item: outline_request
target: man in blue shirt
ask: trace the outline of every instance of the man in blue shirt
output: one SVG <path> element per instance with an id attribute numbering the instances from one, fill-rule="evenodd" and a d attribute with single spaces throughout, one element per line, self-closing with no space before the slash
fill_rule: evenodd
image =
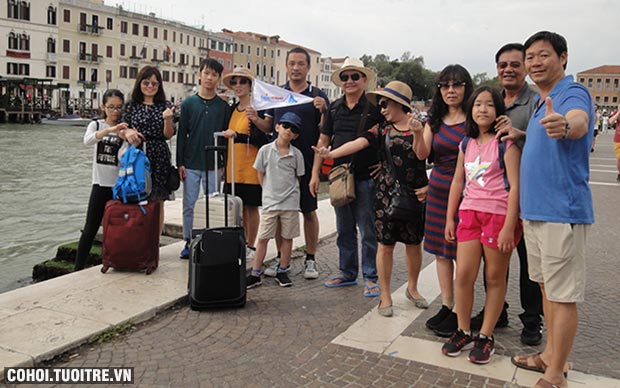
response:
<path id="1" fill-rule="evenodd" d="M 300 208 L 303 215 L 303 222 L 306 251 L 304 278 L 309 279 L 316 279 L 319 275 L 315 265 L 315 255 L 318 243 L 319 229 L 319 222 L 316 212 L 318 207 L 317 198 L 311 195 L 309 187 L 314 156 L 314 151 L 310 148 L 317 144 L 324 115 L 327 111 L 329 102 L 326 94 L 306 80 L 311 66 L 310 54 L 304 48 L 296 47 L 287 52 L 286 59 L 286 65 L 288 81 L 283 87 L 296 93 L 302 94 L 313 98 L 312 103 L 303 104 L 269 110 L 266 113 L 265 121 L 271 126 L 272 123 L 278 123 L 281 117 L 288 112 L 295 112 L 301 119 L 302 124 L 299 137 L 292 141 L 292 145 L 298 148 L 303 153 L 305 164 L 305 173 L 301 179 L 301 189 Z M 264 271 L 266 276 L 275 276 L 278 263 Z M 280 247 L 280 238 L 276 235 L 276 241 Z"/>
<path id="2" fill-rule="evenodd" d="M 544 376 L 537 382 L 536 387 L 567 387 L 567 382 L 563 374 L 567 369 L 567 360 L 571 350 L 578 324 L 578 315 L 576 303 L 584 300 L 585 288 L 585 242 L 590 226 L 594 221 L 592 197 L 589 185 L 589 155 L 593 137 L 594 108 L 589 91 L 565 74 L 568 55 L 566 40 L 556 33 L 541 31 L 530 37 L 525 44 L 525 61 L 526 69 L 539 90 L 539 98 L 527 128 L 527 137 L 522 156 L 520 183 L 520 202 L 527 248 L 530 279 L 540 285 L 543 297 L 543 306 L 547 330 L 547 341 L 543 353 L 527 356 L 519 356 L 512 359 L 513 363 L 522 368 L 543 372 Z"/>

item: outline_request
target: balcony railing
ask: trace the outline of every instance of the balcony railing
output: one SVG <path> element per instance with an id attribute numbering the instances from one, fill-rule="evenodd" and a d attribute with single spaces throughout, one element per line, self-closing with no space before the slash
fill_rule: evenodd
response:
<path id="1" fill-rule="evenodd" d="M 97 25 L 81 24 L 79 24 L 78 28 L 79 32 L 84 33 L 86 33 L 94 35 L 100 35 L 102 30 L 104 29 L 104 28 Z"/>
<path id="2" fill-rule="evenodd" d="M 79 62 L 86 63 L 97 64 L 101 62 L 102 57 L 101 55 L 85 53 L 80 53 L 79 52 L 78 57 Z"/>
<path id="3" fill-rule="evenodd" d="M 47 62 L 50 63 L 56 63 L 57 61 L 57 54 L 55 53 L 47 53 Z"/>

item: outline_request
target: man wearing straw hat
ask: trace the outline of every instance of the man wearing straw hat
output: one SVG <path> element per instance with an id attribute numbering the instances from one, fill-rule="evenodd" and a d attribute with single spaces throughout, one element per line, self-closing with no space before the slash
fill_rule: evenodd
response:
<path id="1" fill-rule="evenodd" d="M 326 281 L 324 285 L 328 288 L 356 285 L 359 269 L 357 231 L 359 227 L 362 246 L 362 270 L 365 283 L 363 295 L 369 297 L 379 296 L 380 292 L 377 283 L 376 257 L 377 251 L 377 242 L 374 225 L 374 205 L 375 191 L 374 182 L 370 175 L 371 168 L 378 163 L 376 146 L 371 146 L 350 156 L 334 159 L 334 166 L 353 161 L 356 199 L 347 205 L 335 208 L 337 226 L 340 274 Z M 346 58 L 342 67 L 332 74 L 332 81 L 343 89 L 344 95 L 331 105 L 317 144 L 317 148 L 330 146 L 335 149 L 356 137 L 384 120 L 377 107 L 369 103 L 365 94 L 366 83 L 374 79 L 374 73 L 363 65 L 363 62 L 355 58 Z M 319 173 L 322 162 L 320 155 L 315 155 L 310 186 L 311 193 L 316 197 L 319 183 Z"/>
<path id="2" fill-rule="evenodd" d="M 286 65 L 288 81 L 282 88 L 313 98 L 312 103 L 303 104 L 280 108 L 267 110 L 265 119 L 269 124 L 278 123 L 281 117 L 288 112 L 293 112 L 301 118 L 300 135 L 291 143 L 303 153 L 305 164 L 305 174 L 301 178 L 300 208 L 303 215 L 304 234 L 306 246 L 306 254 L 304 278 L 309 279 L 315 279 L 320 277 L 315 265 L 315 255 L 318 243 L 319 229 L 319 222 L 316 212 L 318 205 L 316 196 L 310 195 L 309 186 L 314 155 L 311 148 L 318 142 L 320 127 L 329 104 L 327 95 L 322 91 L 307 81 L 307 76 L 311 66 L 310 54 L 304 48 L 295 47 L 286 54 Z M 265 270 L 265 276 L 276 276 L 276 270 L 278 266 L 278 260 L 275 265 Z M 280 247 L 281 239 L 277 236 L 276 241 Z"/>

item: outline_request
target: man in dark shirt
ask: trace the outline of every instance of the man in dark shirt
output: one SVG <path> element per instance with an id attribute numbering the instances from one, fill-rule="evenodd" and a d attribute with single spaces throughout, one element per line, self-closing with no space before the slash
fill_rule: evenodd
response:
<path id="1" fill-rule="evenodd" d="M 335 208 L 337 225 L 340 274 L 324 283 L 326 287 L 337 287 L 357 284 L 358 268 L 358 254 L 357 227 L 360 231 L 362 246 L 362 270 L 365 283 L 364 296 L 373 297 L 379 295 L 376 266 L 377 243 L 374 225 L 375 221 L 374 212 L 375 191 L 374 182 L 370 174 L 371 169 L 378 163 L 377 151 L 376 147 L 371 146 L 351 156 L 334 160 L 334 166 L 353 161 L 354 168 L 356 200 L 341 207 Z M 331 105 L 317 144 L 317 148 L 330 146 L 334 149 L 351 140 L 355 139 L 363 132 L 384 121 L 383 117 L 377 107 L 368 102 L 364 90 L 367 83 L 374 77 L 374 73 L 365 67 L 359 59 L 347 58 L 342 67 L 332 74 L 332 81 L 343 89 L 345 95 Z M 315 155 L 310 186 L 311 193 L 316 197 L 319 185 L 319 175 L 322 159 L 319 155 Z"/>
<path id="2" fill-rule="evenodd" d="M 329 102 L 326 94 L 306 80 L 311 66 L 310 54 L 304 48 L 296 47 L 287 52 L 286 59 L 286 65 L 288 81 L 283 87 L 296 93 L 312 97 L 313 101 L 309 103 L 267 110 L 265 120 L 268 131 L 273 123 L 278 123 L 281 117 L 288 112 L 295 112 L 301 119 L 300 135 L 291 144 L 299 149 L 303 153 L 305 164 L 305 173 L 301 178 L 300 208 L 303 215 L 303 222 L 306 252 L 304 279 L 315 279 L 320 276 L 315 265 L 315 255 L 318 243 L 319 231 L 319 222 L 316 212 L 318 206 L 316 197 L 310 194 L 309 185 L 314 155 L 314 151 L 310 148 L 315 145 L 319 137 L 320 126 L 323 120 L 323 116 L 327 111 Z M 273 266 L 265 270 L 265 276 L 276 276 L 279 260 Z M 280 237 L 276 236 L 277 245 L 280 246 Z"/>

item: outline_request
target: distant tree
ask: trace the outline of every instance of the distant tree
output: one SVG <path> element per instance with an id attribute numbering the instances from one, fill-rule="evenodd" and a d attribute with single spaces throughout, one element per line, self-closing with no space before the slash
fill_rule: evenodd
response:
<path id="1" fill-rule="evenodd" d="M 501 85 L 498 77 L 497 76 L 491 79 L 489 79 L 487 73 L 485 72 L 483 73 L 479 73 L 475 74 L 472 78 L 474 87 L 475 88 L 482 86 L 489 86 L 494 87 L 498 89 L 501 89 Z"/>

